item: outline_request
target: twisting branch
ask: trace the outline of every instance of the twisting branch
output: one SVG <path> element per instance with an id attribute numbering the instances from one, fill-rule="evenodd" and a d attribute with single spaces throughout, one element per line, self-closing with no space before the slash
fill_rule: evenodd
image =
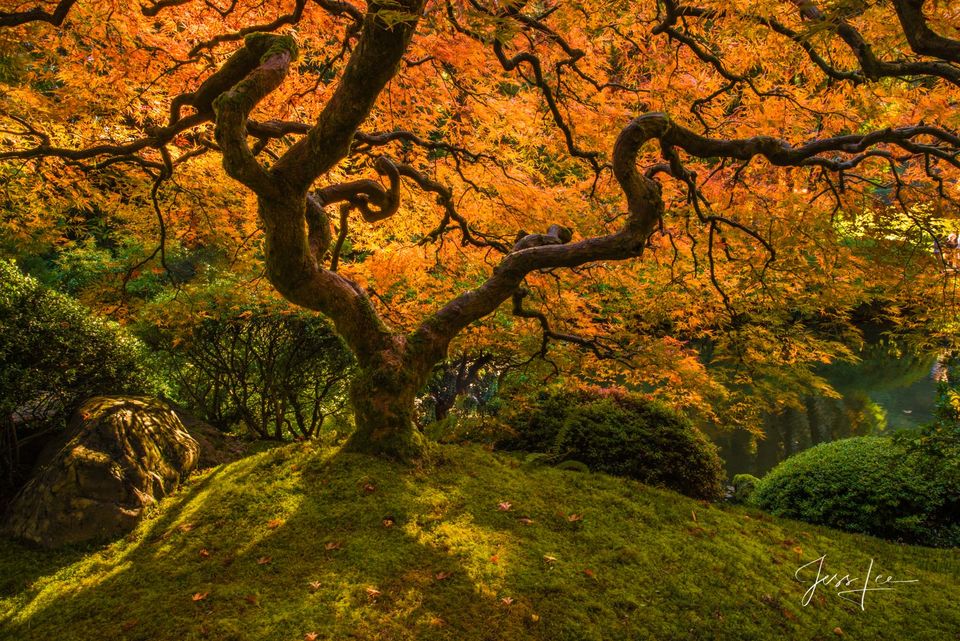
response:
<path id="1" fill-rule="evenodd" d="M 390 186 L 386 189 L 376 181 L 365 179 L 327 186 L 315 192 L 321 206 L 344 202 L 359 211 L 366 222 L 371 223 L 386 219 L 397 212 L 400 202 L 400 174 L 396 165 L 384 155 L 375 161 L 375 169 L 382 175 L 387 176 Z"/>
<path id="2" fill-rule="evenodd" d="M 640 255 L 649 236 L 660 222 L 664 208 L 659 185 L 651 176 L 661 170 L 682 178 L 686 175 L 674 148 L 701 158 L 723 158 L 747 161 L 760 155 L 776 166 L 811 166 L 839 172 L 854 166 L 872 156 L 890 156 L 886 152 L 869 148 L 884 144 L 897 146 L 911 153 L 934 156 L 959 167 L 960 137 L 949 131 L 924 125 L 894 129 L 885 129 L 861 135 L 847 135 L 817 140 L 795 147 L 785 141 L 765 136 L 729 140 L 704 137 L 677 124 L 663 113 L 649 113 L 637 118 L 621 131 L 613 151 L 613 171 L 626 197 L 628 208 L 626 224 L 619 232 L 574 243 L 554 243 L 521 249 L 505 256 L 488 280 L 478 288 L 460 295 L 426 320 L 413 335 L 425 343 L 445 345 L 466 325 L 488 314 L 517 291 L 524 277 L 532 271 L 560 267 L 575 267 L 592 261 L 628 259 Z M 658 139 L 668 164 L 647 175 L 637 172 L 636 159 L 642 146 L 651 139 Z M 718 217 L 706 217 L 712 238 L 719 224 L 734 222 Z M 747 228 L 734 223 L 735 227 L 759 240 L 771 251 L 772 246 Z M 931 137 L 935 142 L 919 143 L 917 137 Z M 846 155 L 847 159 L 825 155 L 830 153 Z"/>
<path id="3" fill-rule="evenodd" d="M 343 203 L 340 207 L 340 214 L 338 236 L 332 254 L 330 271 L 336 272 L 339 264 L 339 260 L 343 246 L 348 234 L 349 214 L 351 207 L 350 203 Z"/>
<path id="4" fill-rule="evenodd" d="M 797 8 L 803 20 L 836 34 L 852 53 L 858 62 L 860 70 L 840 71 L 825 62 L 806 37 L 793 31 L 776 20 L 745 13 L 741 17 L 766 26 L 800 45 L 816 65 L 830 77 L 837 80 L 848 80 L 858 83 L 866 79 L 874 81 L 889 77 L 930 76 L 940 78 L 960 87 L 960 68 L 950 63 L 957 61 L 960 42 L 943 38 L 930 30 L 923 15 L 921 0 L 894 0 L 894 5 L 908 41 L 917 53 L 936 56 L 939 60 L 884 60 L 877 56 L 872 46 L 859 31 L 840 15 L 828 15 L 817 6 L 815 0 L 788 0 Z M 693 17 L 703 19 L 713 19 L 723 16 L 727 12 L 683 5 L 675 0 L 662 0 L 666 10 L 665 18 L 654 29 L 654 33 L 666 33 L 691 48 L 698 57 L 714 66 L 729 81 L 731 74 L 723 69 L 720 59 L 699 46 L 692 38 L 676 30 L 674 26 L 680 17 Z"/>
<path id="5" fill-rule="evenodd" d="M 281 16 L 269 23 L 246 27 L 236 32 L 218 35 L 208 40 L 199 43 L 192 48 L 187 56 L 192 59 L 206 49 L 210 49 L 222 43 L 241 40 L 252 34 L 272 32 L 283 26 L 299 23 L 308 0 L 295 0 L 293 12 Z"/>
<path id="6" fill-rule="evenodd" d="M 139 152 L 149 148 L 158 149 L 175 138 L 180 133 L 205 122 L 209 119 L 201 114 L 192 114 L 169 126 L 152 130 L 149 136 L 125 143 L 107 143 L 83 149 L 72 149 L 49 146 L 49 137 L 40 134 L 41 144 L 33 148 L 0 152 L 0 160 L 15 158 L 30 158 L 53 157 L 68 160 L 84 160 L 98 158 L 103 156 L 128 158 Z"/>
<path id="7" fill-rule="evenodd" d="M 314 2 L 330 14 L 335 16 L 346 15 L 357 25 L 362 24 L 364 16 L 362 12 L 353 5 L 343 0 L 314 0 Z"/>
<path id="8" fill-rule="evenodd" d="M 536 320 L 541 327 L 541 346 L 537 356 L 542 358 L 546 356 L 551 340 L 572 344 L 589 351 L 602 360 L 617 360 L 629 366 L 629 362 L 620 357 L 619 350 L 606 345 L 595 339 L 589 339 L 571 333 L 559 332 L 553 329 L 546 315 L 541 312 L 525 308 L 523 302 L 530 292 L 524 288 L 519 288 L 512 294 L 512 314 L 517 317 Z"/>
<path id="9" fill-rule="evenodd" d="M 437 203 L 444 208 L 444 215 L 439 225 L 425 235 L 421 243 L 433 242 L 442 237 L 453 222 L 460 231 L 463 245 L 471 245 L 477 247 L 491 247 L 502 253 L 506 253 L 510 250 L 506 244 L 471 227 L 468 221 L 456 209 L 451 189 L 434 180 L 407 164 L 400 164 L 396 166 L 402 176 L 414 181 L 423 191 L 437 194 Z"/>
<path id="10" fill-rule="evenodd" d="M 251 110 L 283 81 L 297 50 L 291 37 L 252 33 L 244 39 L 248 54 L 234 54 L 242 62 L 254 56 L 258 63 L 247 75 L 212 102 L 216 125 L 215 134 L 227 173 L 257 194 L 260 217 L 264 223 L 267 276 L 278 291 L 291 302 L 329 315 L 364 368 L 378 362 L 384 352 L 396 348 L 395 337 L 377 314 L 362 286 L 321 265 L 329 243 L 329 221 L 322 206 L 339 201 L 352 207 L 366 205 L 371 219 L 395 211 L 396 189 L 386 190 L 370 181 L 361 185 L 331 186 L 309 196 L 312 183 L 346 157 L 357 130 L 402 59 L 422 8 L 420 0 L 409 0 L 404 4 L 370 2 L 356 46 L 337 87 L 314 125 L 305 131 L 298 125 L 291 130 L 306 134 L 276 159 L 269 171 L 259 163 L 247 143 L 248 133 L 269 137 L 292 127 L 274 122 L 255 124 L 248 121 Z M 388 174 L 392 171 L 384 161 L 379 168 Z M 341 234 L 345 233 L 346 223 L 341 224 Z"/>
<path id="11" fill-rule="evenodd" d="M 238 69 L 252 56 L 257 56 L 260 64 L 248 73 L 245 77 L 213 100 L 212 107 L 216 114 L 215 138 L 223 154 L 223 165 L 228 174 L 260 195 L 274 195 L 277 189 L 277 185 L 255 158 L 246 141 L 246 122 L 249 114 L 255 106 L 281 84 L 297 54 L 296 46 L 291 36 L 271 36 L 267 34 L 251 34 L 245 39 L 244 54 L 238 53 L 227 62 L 226 67 L 233 61 Z M 235 69 L 231 69 L 224 77 L 231 78 Z"/>
<path id="12" fill-rule="evenodd" d="M 780 88 L 769 90 L 763 90 L 754 82 L 762 72 L 762 68 L 756 67 L 744 73 L 737 73 L 730 70 L 718 54 L 714 52 L 708 44 L 703 44 L 696 38 L 685 31 L 677 30 L 676 25 L 681 17 L 693 17 L 710 20 L 723 17 L 727 12 L 682 5 L 675 0 L 662 0 L 666 11 L 662 20 L 652 30 L 653 35 L 662 34 L 688 48 L 698 59 L 714 68 L 717 73 L 726 81 L 725 85 L 709 96 L 692 101 L 691 110 L 701 123 L 706 131 L 710 130 L 700 111 L 703 106 L 717 97 L 744 85 L 760 98 L 776 98 L 788 100 L 800 108 L 818 114 L 817 110 L 802 104 L 788 92 Z M 862 81 L 862 73 L 837 70 L 828 64 L 816 51 L 807 39 L 773 19 L 746 14 L 745 18 L 753 22 L 767 26 L 773 31 L 789 38 L 800 45 L 815 64 L 833 79 L 846 79 L 858 83 Z"/>
<path id="13" fill-rule="evenodd" d="M 51 13 L 41 7 L 37 7 L 26 11 L 16 12 L 0 12 L 0 27 L 14 27 L 33 22 L 46 22 L 56 26 L 62 25 L 68 13 L 77 0 L 61 0 Z"/>
<path id="14" fill-rule="evenodd" d="M 893 4 L 907 40 L 916 53 L 938 58 L 960 64 L 960 40 L 951 39 L 942 36 L 931 29 L 923 12 L 924 0 L 893 0 Z"/>
<path id="15" fill-rule="evenodd" d="M 890 62 L 879 59 L 873 49 L 860 32 L 842 18 L 829 18 L 818 8 L 813 0 L 791 0 L 799 9 L 802 16 L 806 19 L 831 26 L 857 59 L 866 77 L 872 80 L 878 80 L 883 77 L 928 76 L 939 77 L 960 86 L 960 68 L 940 61 L 921 61 L 899 60 Z"/>
<path id="16" fill-rule="evenodd" d="M 439 351 L 438 361 L 445 352 L 450 340 L 466 326 L 490 313 L 516 292 L 526 275 L 535 270 L 563 267 L 574 267 L 600 260 L 622 260 L 639 256 L 645 247 L 646 241 L 661 219 L 664 207 L 658 183 L 639 173 L 636 168 L 637 155 L 644 143 L 665 133 L 669 121 L 664 114 L 647 114 L 635 119 L 621 131 L 613 151 L 613 171 L 627 198 L 628 214 L 624 227 L 618 232 L 573 243 L 553 242 L 520 249 L 507 254 L 495 268 L 490 278 L 478 288 L 461 294 L 422 323 L 412 336 L 413 341 Z"/>
<path id="17" fill-rule="evenodd" d="M 169 125 L 172 125 L 180 120 L 183 107 L 188 106 L 193 107 L 199 115 L 213 118 L 213 101 L 242 81 L 261 64 L 261 59 L 266 53 L 272 41 L 270 36 L 258 33 L 247 37 L 243 46 L 231 55 L 219 70 L 202 83 L 196 91 L 179 95 L 171 101 Z M 295 48 L 291 50 L 295 57 Z"/>
<path id="18" fill-rule="evenodd" d="M 556 125 L 563 135 L 569 153 L 574 157 L 586 160 L 597 173 L 601 170 L 600 152 L 583 150 L 576 143 L 573 136 L 573 132 L 561 113 L 552 89 L 545 81 L 541 64 L 538 57 L 528 52 L 519 52 L 511 58 L 507 57 L 499 40 L 495 40 L 493 44 L 493 50 L 502 67 L 507 71 L 513 71 L 522 63 L 529 65 L 534 75 L 534 83 L 540 90 Z"/>
<path id="19" fill-rule="evenodd" d="M 315 125 L 275 163 L 271 173 L 290 186 L 305 191 L 320 176 L 327 172 L 346 155 L 359 125 L 366 117 L 380 93 L 394 75 L 407 48 L 422 9 L 422 0 L 391 1 L 387 3 L 371 2 L 364 20 L 360 38 L 335 91 L 324 107 Z M 391 15 L 390 24 L 381 16 L 381 12 Z"/>
<path id="20" fill-rule="evenodd" d="M 568 152 L 571 156 L 587 161 L 598 176 L 603 168 L 599 152 L 581 149 L 575 141 L 572 130 L 560 110 L 555 93 L 546 81 L 540 58 L 529 52 L 520 52 L 511 57 L 507 56 L 502 42 L 495 38 L 491 44 L 496 58 L 506 72 L 514 71 L 523 63 L 529 66 L 534 76 L 531 83 L 539 89 L 555 124 L 562 133 Z M 485 45 L 489 39 L 479 33 L 461 24 L 455 16 L 452 4 L 448 1 L 446 5 L 448 19 L 455 30 Z M 473 6 L 486 15 L 502 18 L 520 16 L 519 10 L 522 6 L 507 8 L 495 14 L 487 10 L 477 3 L 472 1 Z M 571 58 L 566 61 L 566 65 L 572 65 L 583 55 L 582 51 L 570 49 L 567 45 Z M 536 25 L 537 21 L 526 21 L 520 20 L 521 24 L 543 31 L 546 27 L 541 28 Z"/>

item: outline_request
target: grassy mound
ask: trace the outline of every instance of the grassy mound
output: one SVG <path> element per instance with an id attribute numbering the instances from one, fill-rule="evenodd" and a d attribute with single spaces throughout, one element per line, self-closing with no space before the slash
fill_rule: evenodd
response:
<path id="1" fill-rule="evenodd" d="M 0 544 L 0 638 L 27 641 L 45 639 L 241 640 L 442 639 L 534 639 L 584 641 L 595 639 L 835 639 L 953 639 L 960 631 L 960 561 L 956 551 L 916 548 L 769 517 L 749 509 L 717 507 L 619 478 L 547 468 L 524 469 L 516 459 L 475 448 L 445 447 L 428 469 L 413 471 L 384 461 L 298 444 L 264 452 L 206 472 L 161 505 L 130 537 L 101 549 L 45 553 L 7 542 Z M 865 610 L 821 585 L 808 606 L 800 602 L 815 573 L 793 578 L 798 566 L 826 554 L 826 571 L 862 577 L 872 557 L 875 573 L 919 581 L 865 594 Z"/>

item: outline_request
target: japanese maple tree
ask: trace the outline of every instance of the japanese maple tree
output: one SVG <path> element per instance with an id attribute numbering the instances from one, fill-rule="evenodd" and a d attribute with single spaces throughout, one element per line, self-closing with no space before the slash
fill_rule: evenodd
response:
<path id="1" fill-rule="evenodd" d="M 635 331 L 628 318 L 647 296 L 678 296 L 686 312 L 674 311 L 671 325 L 741 328 L 770 305 L 823 314 L 881 278 L 861 258 L 838 245 L 837 221 L 862 215 L 897 216 L 933 243 L 938 234 L 930 221 L 954 212 L 960 152 L 960 7 L 918 0 L 602 1 L 376 0 L 149 0 L 139 7 L 109 0 L 5 3 L 0 19 L 3 82 L 11 89 L 0 101 L 0 161 L 47 178 L 61 191 L 121 167 L 143 172 L 152 183 L 152 206 L 163 223 L 157 192 L 184 174 L 199 202 L 227 189 L 210 163 L 212 157 L 246 196 L 263 231 L 265 276 L 292 303 L 328 315 L 359 362 L 350 393 L 357 424 L 351 447 L 406 459 L 416 457 L 423 444 L 412 420 L 415 396 L 458 336 L 498 310 L 512 314 L 515 327 L 535 327 L 547 341 L 571 342 L 600 358 L 616 358 L 621 344 L 605 337 Z M 906 256 L 893 262 L 900 276 L 929 287 L 940 274 Z M 707 301 L 684 274 L 702 275 L 716 295 Z"/>

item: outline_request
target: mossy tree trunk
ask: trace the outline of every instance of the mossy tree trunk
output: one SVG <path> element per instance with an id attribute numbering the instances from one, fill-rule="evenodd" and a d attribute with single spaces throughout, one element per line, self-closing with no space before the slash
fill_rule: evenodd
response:
<path id="1" fill-rule="evenodd" d="M 413 460 L 419 458 L 425 446 L 425 439 L 417 428 L 414 420 L 415 400 L 423 382 L 409 364 L 405 364 L 399 359 L 363 369 L 355 376 L 350 389 L 350 398 L 354 413 L 356 428 L 347 446 L 348 450 L 382 455 L 400 460 Z"/>

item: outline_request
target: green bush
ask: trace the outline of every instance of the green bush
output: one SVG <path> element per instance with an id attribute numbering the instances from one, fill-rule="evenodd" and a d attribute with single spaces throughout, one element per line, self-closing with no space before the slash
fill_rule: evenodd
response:
<path id="1" fill-rule="evenodd" d="M 774 514 L 849 531 L 871 534 L 879 537 L 924 545 L 945 546 L 960 545 L 960 486 L 945 473 L 946 469 L 924 454 L 910 451 L 888 437 L 857 437 L 819 445 L 787 459 L 767 474 L 757 486 L 751 500 L 755 505 Z"/>
<path id="2" fill-rule="evenodd" d="M 754 492 L 760 479 L 750 474 L 735 474 L 732 480 L 733 493 L 728 499 L 734 503 L 747 503 Z"/>
<path id="3" fill-rule="evenodd" d="M 114 323 L 99 318 L 74 300 L 42 285 L 36 280 L 21 273 L 14 263 L 0 260 L 0 414 L 0 495 L 8 493 L 19 481 L 41 445 L 66 422 L 74 408 L 85 399 L 101 393 L 120 394 L 126 393 L 159 394 L 162 385 L 153 378 L 148 355 L 140 343 Z"/>
<path id="4" fill-rule="evenodd" d="M 725 476 L 717 450 L 689 420 L 659 403 L 612 390 L 587 389 L 540 395 L 534 406 L 513 416 L 509 421 L 517 435 L 504 440 L 498 445 L 504 449 L 549 453 L 553 462 L 578 461 L 592 470 L 634 478 L 648 484 L 667 487 L 696 498 L 715 499 L 722 495 Z"/>
<path id="5" fill-rule="evenodd" d="M 940 363 L 947 377 L 938 384 L 938 395 L 932 422 L 912 430 L 903 430 L 894 435 L 895 441 L 910 452 L 927 459 L 926 464 L 941 471 L 944 478 L 956 488 L 957 512 L 960 513 L 960 381 L 958 381 L 958 370 L 960 366 L 955 355 L 951 355 L 949 359 L 943 359 Z"/>
<path id="6" fill-rule="evenodd" d="M 308 439 L 319 436 L 323 429 L 346 420 L 347 387 L 353 371 L 353 362 L 350 353 L 325 320 L 314 313 L 291 311 L 286 306 L 276 307 L 264 303 L 246 305 L 233 311 L 214 307 L 208 312 L 184 316 L 181 324 L 171 328 L 153 327 L 143 331 L 144 338 L 163 358 L 178 399 L 200 418 L 224 430 L 242 426 L 250 437 L 272 440 Z"/>

